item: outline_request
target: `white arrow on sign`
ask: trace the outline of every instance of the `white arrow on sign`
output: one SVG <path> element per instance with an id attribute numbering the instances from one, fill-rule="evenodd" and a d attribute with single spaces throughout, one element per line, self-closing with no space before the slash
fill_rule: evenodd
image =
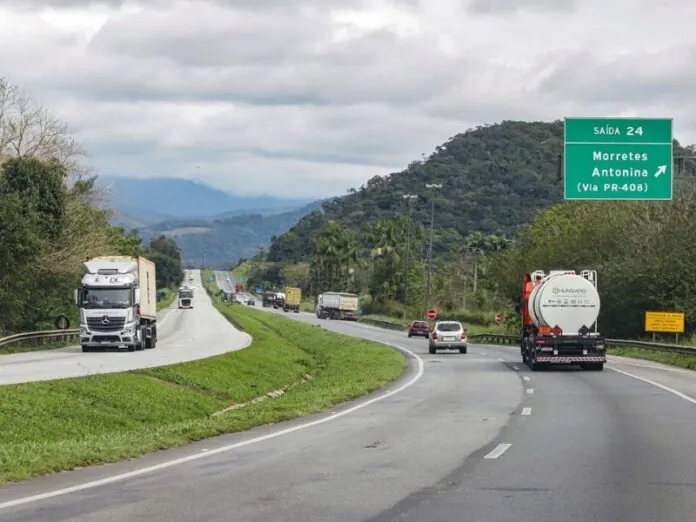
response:
<path id="1" fill-rule="evenodd" d="M 666 173 L 667 167 L 666 165 L 662 165 L 660 166 L 659 166 L 654 176 L 657 178 L 658 177 L 661 175 Z"/>

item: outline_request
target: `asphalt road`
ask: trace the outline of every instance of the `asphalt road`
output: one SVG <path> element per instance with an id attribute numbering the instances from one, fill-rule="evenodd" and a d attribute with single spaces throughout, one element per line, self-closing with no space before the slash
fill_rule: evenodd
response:
<path id="1" fill-rule="evenodd" d="M 0 385 L 40 381 L 124 371 L 166 365 L 209 357 L 248 346 L 251 341 L 250 336 L 237 330 L 214 308 L 210 299 L 201 285 L 200 271 L 187 271 L 186 282 L 195 288 L 193 309 L 180 309 L 173 307 L 160 311 L 158 322 L 158 343 L 156 348 L 137 352 L 116 351 L 83 353 L 79 346 L 60 349 L 13 354 L 0 356 Z M 193 276 L 194 281 L 188 282 L 188 274 Z"/>
<path id="2" fill-rule="evenodd" d="M 312 314 L 284 314 L 290 318 L 321 325 L 330 330 L 397 344 L 414 352 L 409 372 L 385 399 L 350 410 L 345 406 L 324 415 L 203 441 L 186 448 L 154 454 L 135 461 L 73 472 L 0 488 L 0 518 L 4 521 L 103 521 L 310 522 L 460 522 L 693 522 L 696 514 L 696 401 L 688 395 L 696 393 L 695 374 L 646 362 L 616 360 L 605 372 L 560 371 L 530 372 L 520 364 L 516 348 L 472 345 L 469 354 L 447 353 L 427 354 L 427 341 L 361 324 L 317 320 Z M 48 498 L 45 493 L 72 487 Z M 316 424 L 299 428 L 311 420 Z"/>

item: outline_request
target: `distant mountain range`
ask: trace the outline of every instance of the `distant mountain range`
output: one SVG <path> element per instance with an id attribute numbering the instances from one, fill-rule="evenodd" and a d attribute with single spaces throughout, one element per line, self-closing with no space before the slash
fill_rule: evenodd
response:
<path id="1" fill-rule="evenodd" d="M 99 177 L 99 186 L 108 189 L 105 204 L 117 211 L 113 223 L 129 229 L 136 229 L 145 241 L 162 234 L 173 237 L 183 250 L 186 264 L 198 265 L 202 262 L 211 267 L 225 267 L 243 257 L 252 257 L 261 248 L 269 247 L 272 237 L 282 234 L 297 223 L 302 217 L 321 207 L 322 201 L 284 199 L 267 196 L 245 197 L 227 193 L 202 183 L 185 179 L 165 178 Z"/>
<path id="2" fill-rule="evenodd" d="M 197 181 L 173 178 L 149 178 L 115 177 L 98 178 L 100 187 L 108 189 L 109 205 L 118 211 L 118 222 L 130 228 L 138 228 L 173 219 L 210 219 L 222 215 L 227 217 L 251 213 L 265 215 L 275 214 L 295 210 L 312 202 L 308 199 L 282 199 L 270 196 L 240 196 L 228 193 Z"/>

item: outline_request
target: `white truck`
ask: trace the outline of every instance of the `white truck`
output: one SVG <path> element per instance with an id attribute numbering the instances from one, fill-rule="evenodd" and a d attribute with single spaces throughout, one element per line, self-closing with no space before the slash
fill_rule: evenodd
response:
<path id="1" fill-rule="evenodd" d="M 605 340 L 598 330 L 597 321 L 600 310 L 600 298 L 597 288 L 597 272 L 593 270 L 583 270 L 578 273 L 572 270 L 553 270 L 547 274 L 542 269 L 524 275 L 521 296 L 518 308 L 522 319 L 520 345 L 523 363 L 535 371 L 547 365 L 557 364 L 578 365 L 587 370 L 601 371 L 606 361 Z"/>
<path id="2" fill-rule="evenodd" d="M 157 308 L 156 267 L 153 262 L 143 257 L 119 256 L 94 257 L 83 264 L 84 274 L 80 287 L 74 291 L 75 304 L 80 308 L 80 342 L 83 352 L 89 352 L 96 348 L 117 347 L 132 351 L 155 348 L 157 340 Z"/>
<path id="3" fill-rule="evenodd" d="M 317 318 L 321 319 L 356 320 L 358 305 L 358 295 L 349 293 L 337 292 L 326 292 L 319 295 L 317 299 L 316 314 Z"/>
<path id="4" fill-rule="evenodd" d="M 178 293 L 178 309 L 189 309 L 193 308 L 193 302 L 194 292 L 193 288 L 185 286 L 179 288 Z"/>

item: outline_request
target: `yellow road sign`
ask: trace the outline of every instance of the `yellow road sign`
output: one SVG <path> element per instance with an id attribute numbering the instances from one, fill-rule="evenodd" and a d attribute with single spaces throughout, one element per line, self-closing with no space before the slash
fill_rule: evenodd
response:
<path id="1" fill-rule="evenodd" d="M 685 325 L 685 314 L 682 312 L 661 312 L 647 311 L 645 319 L 645 332 L 668 333 L 684 333 Z"/>

